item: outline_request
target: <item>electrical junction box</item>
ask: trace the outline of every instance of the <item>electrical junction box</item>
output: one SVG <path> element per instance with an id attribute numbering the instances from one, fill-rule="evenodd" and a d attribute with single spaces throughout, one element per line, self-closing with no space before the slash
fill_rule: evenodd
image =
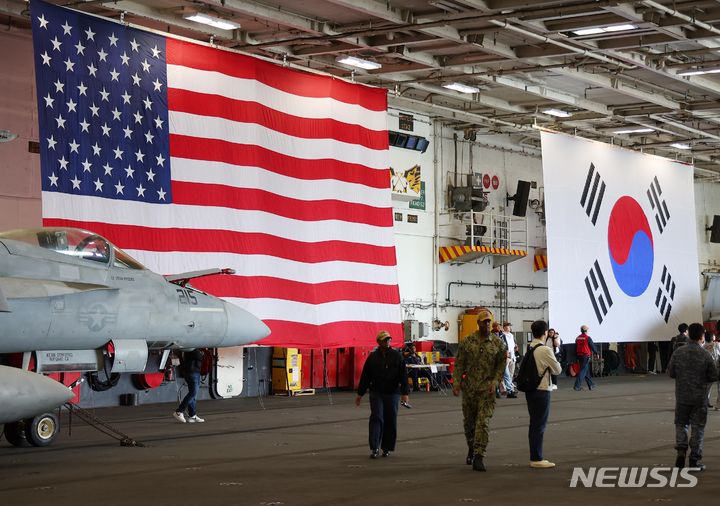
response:
<path id="1" fill-rule="evenodd" d="M 420 339 L 429 335 L 429 323 L 420 322 L 417 320 L 403 320 L 404 336 L 404 342 L 413 341 L 421 340 Z"/>

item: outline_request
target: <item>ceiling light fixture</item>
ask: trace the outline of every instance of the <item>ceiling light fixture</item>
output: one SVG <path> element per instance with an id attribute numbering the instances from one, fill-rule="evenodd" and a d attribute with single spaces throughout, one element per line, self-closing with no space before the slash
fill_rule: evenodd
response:
<path id="1" fill-rule="evenodd" d="M 472 93 L 476 93 L 480 91 L 480 89 L 476 87 L 463 84 L 462 83 L 452 82 L 452 83 L 441 85 L 445 88 L 449 89 L 463 93 L 471 94 Z"/>
<path id="2" fill-rule="evenodd" d="M 694 70 L 679 72 L 675 75 L 680 76 L 687 76 L 700 75 L 705 74 L 720 73 L 720 68 L 717 68 L 713 69 L 708 69 L 704 70 L 702 69 L 698 70 Z"/>
<path id="3" fill-rule="evenodd" d="M 652 128 L 636 128 L 632 129 L 628 129 L 618 130 L 614 131 L 615 134 L 625 134 L 646 133 L 650 133 L 656 131 Z"/>
<path id="4" fill-rule="evenodd" d="M 572 117 L 572 113 L 563 110 L 552 108 L 548 109 L 546 109 L 542 111 L 543 113 L 554 116 L 562 118 Z"/>
<path id="5" fill-rule="evenodd" d="M 596 27 L 573 30 L 572 33 L 579 36 L 600 34 L 605 33 L 634 30 L 638 28 L 634 25 L 628 24 L 623 24 L 621 25 L 616 25 L 604 27 Z"/>
<path id="6" fill-rule="evenodd" d="M 679 149 L 684 150 L 690 150 L 691 148 L 692 147 L 688 144 L 684 143 L 673 143 L 669 146 Z"/>
<path id="7" fill-rule="evenodd" d="M 198 13 L 187 14 L 183 15 L 184 19 L 211 26 L 219 29 L 228 30 L 238 29 L 242 27 L 240 24 L 227 20 L 197 12 Z"/>
<path id="8" fill-rule="evenodd" d="M 336 57 L 336 62 L 356 67 L 367 70 L 373 70 L 381 68 L 383 66 L 379 63 L 375 62 L 352 56 L 348 55 L 340 56 Z"/>

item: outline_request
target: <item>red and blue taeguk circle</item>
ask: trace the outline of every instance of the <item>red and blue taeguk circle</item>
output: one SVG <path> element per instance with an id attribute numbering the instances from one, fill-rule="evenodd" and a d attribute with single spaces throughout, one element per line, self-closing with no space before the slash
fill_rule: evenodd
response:
<path id="1" fill-rule="evenodd" d="M 636 297 L 644 293 L 650 282 L 653 270 L 654 260 L 654 251 L 652 233 L 647 219 L 642 209 L 636 200 L 628 196 L 622 196 L 615 204 L 611 212 L 608 229 L 608 243 L 610 258 L 614 276 L 621 290 L 629 296 Z"/>

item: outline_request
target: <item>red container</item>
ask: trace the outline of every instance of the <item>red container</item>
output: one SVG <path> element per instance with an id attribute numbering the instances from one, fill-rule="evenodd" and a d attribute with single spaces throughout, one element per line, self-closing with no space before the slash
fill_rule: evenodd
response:
<path id="1" fill-rule="evenodd" d="M 374 348 L 375 347 L 355 347 L 352 354 L 353 376 L 353 389 L 357 389 L 359 385 L 360 378 L 362 373 L 362 369 L 367 358 Z"/>
<path id="2" fill-rule="evenodd" d="M 312 349 L 312 384 L 311 388 L 319 389 L 324 387 L 324 376 L 325 372 L 324 365 L 324 357 L 323 350 L 319 349 Z"/>
<path id="3" fill-rule="evenodd" d="M 433 351 L 433 348 L 434 342 L 431 340 L 427 341 L 415 341 L 416 350 L 419 352 L 429 352 Z"/>
<path id="4" fill-rule="evenodd" d="M 312 388 L 312 350 L 308 348 L 303 348 L 298 350 L 300 355 L 302 355 L 301 372 L 301 389 L 307 389 Z"/>
<path id="5" fill-rule="evenodd" d="M 352 357 L 351 348 L 338 348 L 337 351 L 337 388 L 352 388 L 352 384 L 353 378 L 352 374 L 353 370 L 352 363 Z"/>
<path id="6" fill-rule="evenodd" d="M 323 350 L 325 351 L 325 363 L 326 373 L 324 377 L 325 381 L 325 388 L 333 388 L 337 387 L 337 366 L 338 362 L 337 355 L 337 348 Z"/>

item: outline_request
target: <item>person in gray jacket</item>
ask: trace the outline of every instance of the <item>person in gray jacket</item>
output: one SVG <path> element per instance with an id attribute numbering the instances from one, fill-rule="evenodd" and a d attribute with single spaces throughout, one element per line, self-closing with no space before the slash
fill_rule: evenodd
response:
<path id="1" fill-rule="evenodd" d="M 712 357 L 700 344 L 704 334 L 703 324 L 694 323 L 689 326 L 688 344 L 680 347 L 673 353 L 668 368 L 668 375 L 675 379 L 676 391 L 675 425 L 676 429 L 676 445 L 677 455 L 675 466 L 679 468 L 684 468 L 688 446 L 690 447 L 689 466 L 701 472 L 706 467 L 699 462 L 702 458 L 704 431 L 707 418 L 708 404 L 707 397 L 708 385 L 718 380 L 718 371 Z M 688 430 L 689 426 L 691 430 L 690 439 L 688 444 Z"/>

